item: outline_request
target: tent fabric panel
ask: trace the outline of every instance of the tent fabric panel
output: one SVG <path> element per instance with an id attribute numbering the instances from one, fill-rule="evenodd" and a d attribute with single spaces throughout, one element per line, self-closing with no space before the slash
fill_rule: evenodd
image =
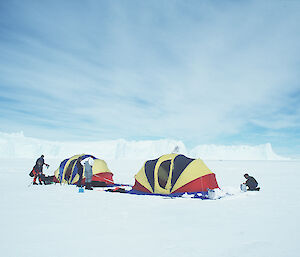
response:
<path id="1" fill-rule="evenodd" d="M 165 161 L 164 161 L 159 165 L 157 175 L 158 179 L 158 183 L 160 187 L 165 189 L 167 185 L 168 180 L 169 180 L 171 165 L 171 160 L 167 160 Z"/>
<path id="2" fill-rule="evenodd" d="M 184 185 L 173 192 L 171 193 L 176 193 L 193 192 L 197 192 L 206 191 L 209 189 L 215 189 L 220 187 L 218 186 L 214 172 L 209 174 L 205 175 L 194 180 Z"/>
<path id="3" fill-rule="evenodd" d="M 75 155 L 73 156 L 67 160 L 67 161 L 64 167 L 62 176 L 61 183 L 68 183 L 68 182 L 65 178 L 65 176 L 67 169 L 68 168 L 70 163 L 75 159 L 76 159 L 81 155 Z"/>
<path id="4" fill-rule="evenodd" d="M 136 180 L 135 179 L 135 183 L 133 187 L 132 186 L 132 190 L 136 190 L 138 191 L 147 193 L 151 194 L 154 192 L 149 191 L 147 188 L 142 185 Z"/>
<path id="5" fill-rule="evenodd" d="M 146 177 L 152 189 L 152 193 L 154 190 L 154 184 L 155 186 L 154 177 L 154 173 L 155 167 L 158 161 L 158 159 L 153 159 L 155 160 L 150 160 L 145 163 L 144 168 Z"/>
<path id="6" fill-rule="evenodd" d="M 73 169 L 75 165 L 75 163 L 77 160 L 78 159 L 75 159 L 71 160 L 71 161 L 66 168 L 65 175 L 65 177 L 64 175 L 66 181 L 69 182 Z"/>
<path id="7" fill-rule="evenodd" d="M 153 193 L 153 190 L 151 186 L 145 173 L 145 168 L 144 170 L 145 164 L 142 169 L 135 175 L 135 180 L 139 182 L 139 184 L 146 188 L 149 191 Z"/>
<path id="8" fill-rule="evenodd" d="M 195 159 L 194 161 L 190 162 L 190 163 L 181 174 L 179 178 L 177 180 L 171 191 L 171 193 L 176 191 L 177 189 L 194 180 L 198 178 L 212 173 L 210 170 L 204 163 L 201 159 Z"/>
<path id="9" fill-rule="evenodd" d="M 98 159 L 94 159 L 94 164 L 92 168 L 93 174 L 93 175 L 101 173 L 110 172 L 109 168 L 108 168 L 107 164 L 104 160 Z"/>
<path id="10" fill-rule="evenodd" d="M 171 186 L 171 181 L 173 165 L 173 161 L 176 156 L 178 156 L 178 154 L 167 154 L 162 156 L 161 156 L 156 164 L 154 172 L 154 192 L 152 193 L 165 195 L 170 194 Z M 165 163 L 166 162 L 170 162 L 169 169 L 169 173 L 165 187 L 161 187 L 161 186 L 159 183 L 159 171 L 161 164 Z"/>
<path id="11" fill-rule="evenodd" d="M 105 173 L 104 173 L 93 175 L 92 178 L 92 183 L 93 181 L 96 182 L 105 182 L 107 184 L 114 184 L 113 178 L 113 174 L 109 172 Z M 81 183 L 83 186 L 85 183 L 85 178 L 83 175 Z M 78 180 L 78 178 L 76 175 L 76 180 L 74 180 L 73 184 L 76 184 Z"/>
<path id="12" fill-rule="evenodd" d="M 59 168 L 55 170 L 54 175 L 57 181 L 59 182 Z"/>
<path id="13" fill-rule="evenodd" d="M 102 173 L 94 174 L 92 178 L 92 182 L 93 181 L 105 182 L 107 184 L 114 184 L 113 178 L 113 174 L 110 172 L 104 172 Z"/>
<path id="14" fill-rule="evenodd" d="M 69 159 L 65 159 L 65 160 L 61 162 L 59 169 L 59 180 L 61 183 L 62 180 L 65 166 Z"/>
<path id="15" fill-rule="evenodd" d="M 74 179 L 74 178 L 78 172 L 78 160 L 79 156 L 77 159 L 74 159 L 74 164 L 72 168 L 71 174 L 68 181 L 69 184 L 73 184 L 72 183 Z"/>
<path id="16" fill-rule="evenodd" d="M 177 155 L 174 160 L 173 167 L 171 183 L 171 188 L 174 186 L 181 174 L 184 170 L 191 162 L 195 160 L 187 157 L 183 155 Z"/>
<path id="17" fill-rule="evenodd" d="M 171 172 L 173 165 L 172 163 L 173 159 L 170 159 L 160 158 L 158 163 L 157 164 L 154 172 L 155 184 L 155 188 L 154 193 L 157 194 L 165 195 L 170 194 L 171 184 L 171 176 L 172 176 Z M 164 171 L 164 175 L 163 184 L 162 181 L 162 172 L 161 174 L 160 170 Z"/>
<path id="18" fill-rule="evenodd" d="M 72 172 L 70 179 L 70 183 L 71 185 L 75 177 L 78 173 L 78 159 L 77 159 Z"/>

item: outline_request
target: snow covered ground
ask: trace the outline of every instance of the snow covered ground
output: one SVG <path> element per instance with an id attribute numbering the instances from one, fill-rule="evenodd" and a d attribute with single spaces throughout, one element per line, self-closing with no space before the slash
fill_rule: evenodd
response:
<path id="1" fill-rule="evenodd" d="M 300 248 L 298 241 L 300 234 L 299 212 L 300 208 L 299 182 L 300 178 L 300 161 L 206 161 L 207 166 L 215 172 L 222 191 L 218 195 L 232 194 L 217 200 L 206 200 L 182 198 L 170 199 L 153 196 L 143 196 L 103 192 L 97 190 L 79 193 L 76 187 L 56 185 L 42 186 L 28 186 L 32 180 L 28 174 L 34 163 L 34 159 L 16 159 L 6 158 L 0 160 L 0 193 L 1 219 L 0 248 L 1 256 L 10 257 L 22 256 L 35 257 L 62 257 L 127 256 L 166 257 L 170 256 L 251 257 L 292 257 L 299 256 Z M 142 166 L 144 160 L 119 160 L 107 160 L 109 167 L 114 173 L 115 182 L 134 184 L 134 175 Z M 262 189 L 260 192 L 239 192 L 239 184 L 244 181 L 242 175 L 246 172 L 256 177 Z M 45 160 L 52 166 L 44 172 L 51 176 L 62 159 L 49 159 Z"/>

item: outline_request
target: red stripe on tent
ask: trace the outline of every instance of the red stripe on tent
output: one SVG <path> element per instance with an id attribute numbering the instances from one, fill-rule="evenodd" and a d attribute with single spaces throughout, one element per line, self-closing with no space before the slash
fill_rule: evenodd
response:
<path id="1" fill-rule="evenodd" d="M 212 189 L 219 188 L 217 183 L 216 178 L 214 173 L 211 173 L 196 179 L 181 187 L 174 192 L 173 193 L 195 192 L 207 191 L 207 189 Z"/>
<path id="2" fill-rule="evenodd" d="M 149 194 L 153 193 L 151 192 L 146 188 L 140 184 L 136 179 L 135 182 L 135 183 L 133 187 L 131 188 L 134 190 L 140 191 L 142 192 L 151 193 Z"/>
<path id="3" fill-rule="evenodd" d="M 109 172 L 103 172 L 105 173 L 101 173 L 93 175 L 92 180 L 93 181 L 105 182 L 107 184 L 114 184 L 113 178 L 113 174 Z"/>

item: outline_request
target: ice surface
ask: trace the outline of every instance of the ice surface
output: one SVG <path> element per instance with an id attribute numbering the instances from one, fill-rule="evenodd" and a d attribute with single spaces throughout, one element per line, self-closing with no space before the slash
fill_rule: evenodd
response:
<path id="1" fill-rule="evenodd" d="M 209 145 L 200 145 L 191 150 L 190 155 L 195 158 L 199 158 L 201 155 L 201 159 L 210 160 L 288 160 L 280 156 L 275 153 L 274 152 L 270 143 L 266 143 L 268 144 L 264 144 L 253 146 L 245 145 L 231 146 Z"/>

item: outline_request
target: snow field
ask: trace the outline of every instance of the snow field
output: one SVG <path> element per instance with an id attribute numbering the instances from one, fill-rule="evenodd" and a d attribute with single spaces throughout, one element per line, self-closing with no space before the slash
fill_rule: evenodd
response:
<path id="1" fill-rule="evenodd" d="M 242 256 L 270 257 L 297 256 L 300 249 L 298 242 L 299 234 L 299 180 L 300 162 L 294 161 L 206 161 L 207 166 L 216 173 L 218 183 L 222 190 L 216 193 L 222 195 L 229 193 L 233 195 L 216 200 L 204 200 L 183 198 L 169 199 L 153 196 L 143 196 L 103 192 L 96 190 L 79 193 L 77 187 L 64 185 L 28 186 L 32 180 L 28 174 L 34 163 L 32 159 L 16 159 L 12 165 L 12 159 L 1 159 L 0 174 L 2 184 L 0 188 L 1 219 L 0 250 L 3 256 L 57 257 L 98 256 L 158 256 L 162 257 L 185 256 L 220 256 L 229 257 Z M 132 161 L 108 160 L 108 166 L 114 173 L 115 182 L 134 184 L 133 175 L 137 173 L 143 163 L 141 160 Z M 246 171 L 256 177 L 263 190 L 259 192 L 240 193 L 239 184 L 244 181 L 242 176 Z M 51 176 L 61 160 L 45 160 L 52 166 L 44 172 Z"/>

